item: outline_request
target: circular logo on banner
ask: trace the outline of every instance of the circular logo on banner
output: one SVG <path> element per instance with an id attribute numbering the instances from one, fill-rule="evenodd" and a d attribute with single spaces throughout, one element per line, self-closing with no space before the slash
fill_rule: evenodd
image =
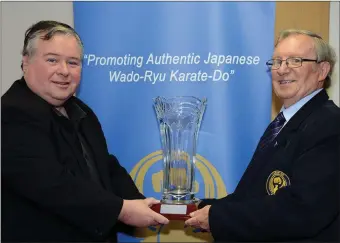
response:
<path id="1" fill-rule="evenodd" d="M 171 221 L 168 225 L 137 229 L 135 236 L 141 239 L 141 242 L 172 242 L 176 241 L 185 242 L 212 242 L 213 240 L 210 233 L 202 233 L 200 230 L 184 226 L 184 221 Z M 149 190 L 160 195 L 163 177 L 163 172 L 162 168 L 163 160 L 163 155 L 161 149 L 146 156 L 135 165 L 130 174 L 134 181 L 140 192 L 148 195 L 151 194 Z M 227 195 L 226 188 L 222 179 L 222 178 L 214 166 L 206 159 L 204 157 L 197 154 L 195 163 L 197 170 L 198 168 L 199 176 L 196 169 L 195 179 L 196 178 L 194 187 L 196 192 L 200 192 L 202 195 L 202 190 L 204 190 L 204 198 L 220 198 Z M 202 182 L 198 182 L 198 178 L 202 178 Z"/>
<path id="2" fill-rule="evenodd" d="M 267 193 L 270 195 L 275 195 L 277 191 L 278 190 L 283 187 L 290 185 L 290 180 L 289 178 L 284 172 L 276 170 L 271 173 L 267 179 L 266 186 Z"/>

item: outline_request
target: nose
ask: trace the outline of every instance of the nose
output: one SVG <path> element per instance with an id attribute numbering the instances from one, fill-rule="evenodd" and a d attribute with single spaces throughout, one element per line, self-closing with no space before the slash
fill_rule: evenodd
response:
<path id="1" fill-rule="evenodd" d="M 69 69 L 67 63 L 64 61 L 60 62 L 60 64 L 58 70 L 58 74 L 59 74 L 66 77 L 69 75 Z"/>

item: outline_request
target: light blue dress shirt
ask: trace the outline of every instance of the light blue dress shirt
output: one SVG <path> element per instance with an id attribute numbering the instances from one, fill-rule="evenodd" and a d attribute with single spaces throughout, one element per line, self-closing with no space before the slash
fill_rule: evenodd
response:
<path id="1" fill-rule="evenodd" d="M 291 106 L 287 108 L 282 107 L 280 111 L 282 111 L 284 116 L 286 120 L 283 127 L 287 124 L 287 123 L 296 113 L 300 108 L 304 105 L 312 98 L 322 90 L 324 89 L 322 88 L 320 89 L 319 89 L 306 96 Z"/>

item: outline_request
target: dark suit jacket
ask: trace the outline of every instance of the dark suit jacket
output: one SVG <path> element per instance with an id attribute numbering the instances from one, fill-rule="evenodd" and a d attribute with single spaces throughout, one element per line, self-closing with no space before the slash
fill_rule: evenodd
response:
<path id="1" fill-rule="evenodd" d="M 117 219 L 122 207 L 123 199 L 145 198 L 139 192 L 126 170 L 121 166 L 116 158 L 108 153 L 106 142 L 99 122 L 93 111 L 76 97 L 71 97 L 66 103 L 75 102 L 87 115 L 79 122 L 79 127 L 92 150 L 101 181 L 103 185 L 99 185 L 89 179 L 88 172 L 82 170 L 80 165 L 84 159 L 71 143 L 72 139 L 62 128 L 60 122 L 57 122 L 52 106 L 31 91 L 27 86 L 23 78 L 15 82 L 12 86 L 1 98 L 2 152 L 2 189 L 1 232 L 3 241 L 53 241 L 57 242 L 66 241 L 98 241 L 109 240 L 116 241 L 116 232 L 120 223 Z"/>
<path id="2" fill-rule="evenodd" d="M 212 204 L 209 214 L 210 228 L 215 241 L 297 241 L 301 240 L 312 241 L 339 241 L 339 174 L 340 152 L 340 110 L 333 102 L 328 100 L 328 95 L 323 89 L 300 109 L 283 128 L 270 147 L 262 151 L 256 151 L 249 165 L 234 192 L 222 199 L 214 200 L 205 200 L 199 205 L 200 209 L 207 204 Z M 275 191 L 275 185 L 281 185 L 274 195 L 270 195 Z"/>

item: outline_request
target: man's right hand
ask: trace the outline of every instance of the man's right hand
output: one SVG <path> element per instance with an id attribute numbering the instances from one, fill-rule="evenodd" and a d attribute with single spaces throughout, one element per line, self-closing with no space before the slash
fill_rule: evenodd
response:
<path id="1" fill-rule="evenodd" d="M 120 221 L 128 225 L 139 227 L 145 227 L 155 225 L 164 224 L 168 224 L 169 220 L 163 216 L 153 211 L 150 207 L 155 204 L 159 203 L 160 201 L 153 198 L 145 198 L 147 199 L 129 200 L 123 200 L 123 206 L 118 218 Z"/>

